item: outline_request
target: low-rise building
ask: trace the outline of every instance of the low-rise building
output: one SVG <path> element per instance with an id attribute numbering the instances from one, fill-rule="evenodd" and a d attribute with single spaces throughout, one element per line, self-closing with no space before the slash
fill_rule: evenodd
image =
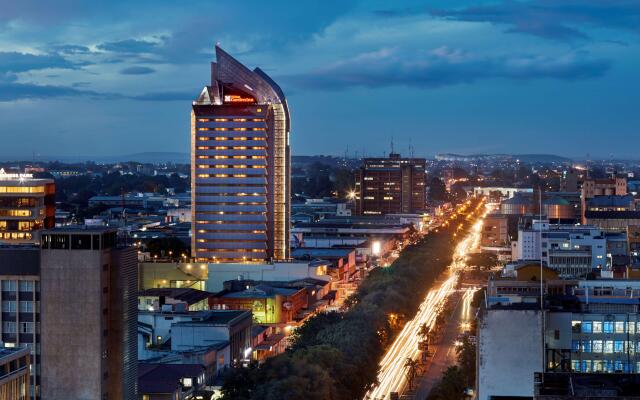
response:
<path id="1" fill-rule="evenodd" d="M 196 399 L 198 394 L 204 395 L 206 383 L 206 374 L 204 366 L 197 364 L 170 364 L 142 362 L 138 364 L 138 386 L 139 398 L 145 400 L 181 400 Z M 208 393 L 208 398 L 211 398 L 212 393 Z"/>
<path id="2" fill-rule="evenodd" d="M 0 347 L 0 398 L 8 400 L 24 400 L 32 398 L 33 394 L 29 391 L 30 383 L 30 372 L 31 368 L 30 359 L 30 352 L 28 348 L 20 348 Z"/>

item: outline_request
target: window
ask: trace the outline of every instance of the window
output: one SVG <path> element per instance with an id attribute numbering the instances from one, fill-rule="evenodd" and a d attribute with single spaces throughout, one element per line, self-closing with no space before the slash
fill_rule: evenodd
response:
<path id="1" fill-rule="evenodd" d="M 33 333 L 34 330 L 33 329 L 34 325 L 33 322 L 21 322 L 20 325 L 20 333 L 25 334 L 29 334 Z"/>
<path id="2" fill-rule="evenodd" d="M 592 343 L 592 352 L 597 353 L 601 353 L 603 349 L 603 344 L 602 340 L 593 340 Z"/>
<path id="3" fill-rule="evenodd" d="M 582 325 L 582 329 L 581 332 L 584 333 L 592 333 L 592 322 L 590 321 L 583 321 Z"/>
<path id="4" fill-rule="evenodd" d="M 614 329 L 614 323 L 611 321 L 605 321 L 603 324 L 603 332 L 606 333 L 613 333 Z"/>
<path id="5" fill-rule="evenodd" d="M 573 372 L 580 372 L 580 361 L 578 360 L 571 360 L 571 368 Z"/>
<path id="6" fill-rule="evenodd" d="M 587 340 L 586 341 L 582 341 L 582 351 L 585 352 L 591 352 L 591 341 Z"/>
<path id="7" fill-rule="evenodd" d="M 3 280 L 2 283 L 2 290 L 5 291 L 16 291 L 17 287 L 17 281 L 13 280 Z"/>
<path id="8" fill-rule="evenodd" d="M 624 341 L 619 340 L 615 340 L 617 341 L 614 341 L 614 352 L 617 353 L 622 353 L 625 351 L 624 348 Z"/>
<path id="9" fill-rule="evenodd" d="M 91 235 L 71 235 L 71 249 L 78 250 L 91 250 Z"/>
<path id="10" fill-rule="evenodd" d="M 593 360 L 593 371 L 596 372 L 603 372 L 605 367 L 605 365 L 604 361 L 600 360 Z"/>
<path id="11" fill-rule="evenodd" d="M 615 333 L 625 333 L 625 325 L 624 321 L 616 321 L 615 324 Z"/>
<path id="12" fill-rule="evenodd" d="M 5 312 L 16 312 L 16 302 L 14 301 L 3 301 L 2 306 L 2 311 Z"/>
<path id="13" fill-rule="evenodd" d="M 20 301 L 19 304 L 19 310 L 20 312 L 29 313 L 33 312 L 33 302 L 31 301 Z"/>
<path id="14" fill-rule="evenodd" d="M 22 281 L 19 281 L 19 291 L 24 292 L 33 292 L 33 281 L 24 280 L 20 280 Z"/>
<path id="15" fill-rule="evenodd" d="M 636 323 L 634 322 L 628 322 L 627 325 L 627 332 L 631 334 L 633 334 L 635 333 Z"/>
<path id="16" fill-rule="evenodd" d="M 611 340 L 608 340 L 604 341 L 604 353 L 613 353 L 613 341 Z"/>
<path id="17" fill-rule="evenodd" d="M 12 321 L 4 321 L 2 325 L 3 329 L 3 333 L 7 333 L 14 334 L 16 333 L 16 322 Z"/>
<path id="18" fill-rule="evenodd" d="M 573 340 L 572 343 L 572 351 L 575 352 L 579 352 L 581 350 L 580 347 L 580 341 L 578 340 Z"/>
<path id="19" fill-rule="evenodd" d="M 592 329 L 593 333 L 602 333 L 602 322 L 600 321 L 593 321 L 593 325 Z"/>

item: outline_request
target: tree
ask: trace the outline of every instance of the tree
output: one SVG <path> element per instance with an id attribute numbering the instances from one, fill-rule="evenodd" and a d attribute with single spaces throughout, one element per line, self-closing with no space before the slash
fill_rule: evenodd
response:
<path id="1" fill-rule="evenodd" d="M 429 181 L 429 199 L 436 201 L 449 201 L 449 195 L 446 189 L 445 185 L 440 178 L 436 177 L 432 177 Z"/>
<path id="2" fill-rule="evenodd" d="M 458 366 L 451 366 L 444 373 L 442 379 L 431 391 L 428 397 L 428 400 L 460 400 L 464 399 L 464 392 L 466 388 L 462 372 Z"/>
<path id="3" fill-rule="evenodd" d="M 457 350 L 458 364 L 462 374 L 466 387 L 472 387 L 475 383 L 476 355 L 476 345 L 470 341 L 468 337 L 464 337 L 462 340 L 462 344 Z"/>
<path id="4" fill-rule="evenodd" d="M 413 386 L 414 380 L 417 374 L 418 364 L 418 362 L 409 357 L 407 357 L 404 364 L 405 372 L 407 376 L 409 388 L 409 390 L 412 390 Z"/>

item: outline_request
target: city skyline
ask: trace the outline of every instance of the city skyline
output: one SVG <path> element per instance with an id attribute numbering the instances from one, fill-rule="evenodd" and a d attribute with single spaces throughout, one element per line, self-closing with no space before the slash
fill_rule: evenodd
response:
<path id="1" fill-rule="evenodd" d="M 75 4 L 71 2 L 35 7 L 29 2 L 5 5 L 0 21 L 0 136 L 5 140 L 0 155 L 31 159 L 32 154 L 47 156 L 106 156 L 151 151 L 189 151 L 187 105 L 199 87 L 217 42 L 250 65 L 260 65 L 286 91 L 292 111 L 292 154 L 343 154 L 348 147 L 350 154 L 382 155 L 393 138 L 397 151 L 407 154 L 410 145 L 418 156 L 439 153 L 549 153 L 578 158 L 634 157 L 633 150 L 620 150 L 611 135 L 627 143 L 629 149 L 640 143 L 637 112 L 638 93 L 632 89 L 638 74 L 638 28 L 632 23 L 640 13 L 640 5 L 625 0 L 602 4 L 593 0 L 560 5 L 542 0 L 526 2 L 475 3 L 434 1 L 426 5 L 408 1 L 389 9 L 385 3 L 348 1 L 306 5 L 290 3 L 196 3 L 190 8 L 156 1 L 142 13 L 120 2 Z M 24 124 L 25 115 L 30 115 L 30 124 Z M 58 115 L 75 116 L 59 120 Z"/>

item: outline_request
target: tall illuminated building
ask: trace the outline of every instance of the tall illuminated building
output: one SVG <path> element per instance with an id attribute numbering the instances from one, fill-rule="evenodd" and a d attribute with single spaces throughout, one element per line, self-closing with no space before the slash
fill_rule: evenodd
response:
<path id="1" fill-rule="evenodd" d="M 51 179 L 35 179 L 29 174 L 7 173 L 0 168 L 0 244 L 22 244 L 31 243 L 36 244 L 40 242 L 40 233 L 43 229 L 52 228 L 55 224 L 55 182 Z"/>
<path id="2" fill-rule="evenodd" d="M 216 62 L 211 62 L 211 84 L 205 87 L 193 103 L 191 117 L 192 235 L 192 254 L 197 261 L 220 262 L 256 262 L 289 259 L 290 191 L 290 157 L 289 142 L 290 120 L 285 96 L 279 86 L 258 67 L 252 71 L 216 46 Z"/>

